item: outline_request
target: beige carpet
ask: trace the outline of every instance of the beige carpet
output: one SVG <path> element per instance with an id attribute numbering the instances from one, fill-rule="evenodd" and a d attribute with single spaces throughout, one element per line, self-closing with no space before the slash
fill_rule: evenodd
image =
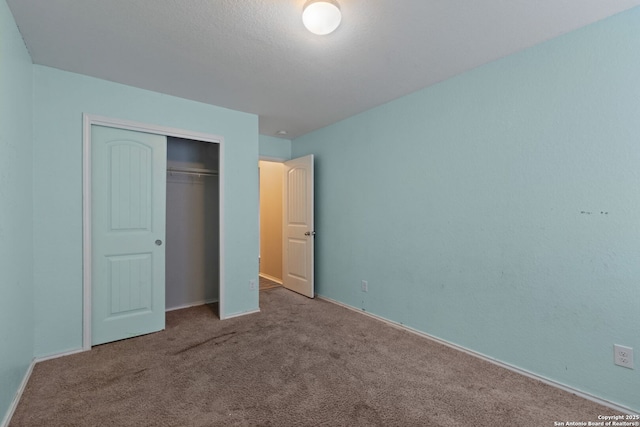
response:
<path id="1" fill-rule="evenodd" d="M 219 321 L 210 306 L 203 306 L 167 313 L 167 330 L 158 333 L 95 347 L 90 351 L 37 364 L 10 425 L 19 426 L 397 426 L 553 426 L 555 421 L 597 421 L 597 414 L 613 414 L 612 410 L 359 314 L 321 300 L 311 300 L 281 288 L 260 292 L 262 313 Z"/>

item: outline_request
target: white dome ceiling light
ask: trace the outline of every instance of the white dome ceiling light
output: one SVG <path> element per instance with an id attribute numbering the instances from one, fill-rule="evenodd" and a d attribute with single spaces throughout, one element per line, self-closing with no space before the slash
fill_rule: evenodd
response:
<path id="1" fill-rule="evenodd" d="M 302 18 L 304 26 L 311 32 L 317 35 L 325 35 L 331 33 L 340 25 L 341 19 L 341 12 L 337 1 L 331 0 L 309 0 L 304 4 Z"/>

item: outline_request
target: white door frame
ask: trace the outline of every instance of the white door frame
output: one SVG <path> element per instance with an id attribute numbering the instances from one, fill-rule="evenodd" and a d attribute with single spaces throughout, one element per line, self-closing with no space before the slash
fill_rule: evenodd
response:
<path id="1" fill-rule="evenodd" d="M 84 113 L 83 118 L 83 269 L 83 337 L 82 350 L 91 350 L 92 296 L 92 267 L 91 202 L 92 198 L 91 189 L 92 158 L 91 153 L 91 126 L 95 125 L 188 139 L 219 144 L 218 178 L 219 182 L 219 301 L 219 319 L 225 319 L 224 300 L 225 287 L 224 272 L 224 183 L 224 138 L 220 136 L 167 127 L 112 118 Z"/>

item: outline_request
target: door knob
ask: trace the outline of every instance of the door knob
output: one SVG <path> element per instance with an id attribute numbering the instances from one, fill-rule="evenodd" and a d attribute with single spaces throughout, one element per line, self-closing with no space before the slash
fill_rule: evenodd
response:
<path id="1" fill-rule="evenodd" d="M 304 233 L 306 235 L 304 236 L 309 236 L 314 235 L 315 237 L 316 232 L 314 231 L 312 232 L 308 231 Z"/>
<path id="2" fill-rule="evenodd" d="M 162 244 L 162 240 L 159 239 L 155 241 L 155 243 L 157 246 L 161 246 Z"/>

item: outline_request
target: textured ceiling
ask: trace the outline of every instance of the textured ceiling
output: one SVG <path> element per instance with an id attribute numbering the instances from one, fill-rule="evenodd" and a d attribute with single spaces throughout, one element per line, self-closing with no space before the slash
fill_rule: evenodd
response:
<path id="1" fill-rule="evenodd" d="M 343 14 L 341 26 L 330 36 L 315 36 L 304 29 L 301 22 L 302 0 L 7 0 L 35 63 L 259 115 L 261 134 L 275 135 L 278 130 L 286 130 L 290 139 L 386 102 L 473 68 L 640 4 L 637 0 L 339 0 Z"/>

